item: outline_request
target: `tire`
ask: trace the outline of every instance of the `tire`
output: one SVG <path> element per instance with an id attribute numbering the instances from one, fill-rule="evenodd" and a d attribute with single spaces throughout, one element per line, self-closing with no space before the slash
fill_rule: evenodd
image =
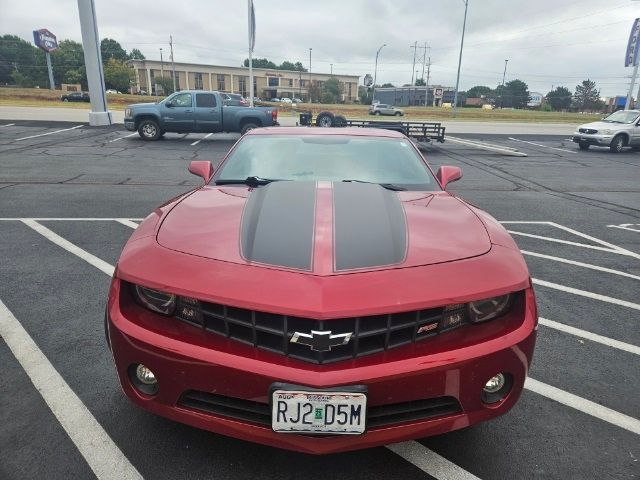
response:
<path id="1" fill-rule="evenodd" d="M 381 112 L 380 111 L 376 111 L 375 110 L 374 115 L 379 116 L 381 115 Z"/>
<path id="2" fill-rule="evenodd" d="M 241 134 L 244 135 L 251 130 L 259 127 L 260 126 L 253 122 L 248 122 L 244 124 L 241 129 Z"/>
<path id="3" fill-rule="evenodd" d="M 70 101 L 66 98 L 62 100 L 64 101 L 62 102 L 68 102 Z"/>
<path id="4" fill-rule="evenodd" d="M 585 142 L 579 142 L 578 145 L 580 150 L 588 150 L 590 146 L 591 145 Z"/>
<path id="5" fill-rule="evenodd" d="M 335 116 L 334 117 L 334 126 L 337 127 L 344 127 L 347 125 L 347 121 L 345 117 L 341 115 L 337 115 Z"/>
<path id="6" fill-rule="evenodd" d="M 626 144 L 625 138 L 623 135 L 619 134 L 614 137 L 610 145 L 610 151 L 614 153 L 620 153 L 623 149 L 623 148 Z"/>
<path id="7" fill-rule="evenodd" d="M 335 119 L 334 115 L 330 112 L 323 111 L 319 113 L 316 118 L 316 126 L 319 127 L 329 128 L 335 126 Z"/>
<path id="8" fill-rule="evenodd" d="M 160 138 L 161 132 L 160 128 L 157 122 L 153 120 L 149 119 L 145 119 L 140 122 L 138 128 L 138 132 L 140 137 L 144 140 L 148 141 L 152 141 L 156 140 Z"/>
<path id="9" fill-rule="evenodd" d="M 395 116 L 402 116 L 402 113 L 400 112 L 395 112 Z"/>

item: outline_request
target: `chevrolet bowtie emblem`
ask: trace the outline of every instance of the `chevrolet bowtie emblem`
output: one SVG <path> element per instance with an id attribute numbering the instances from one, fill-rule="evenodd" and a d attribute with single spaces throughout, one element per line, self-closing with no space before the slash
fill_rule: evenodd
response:
<path id="1" fill-rule="evenodd" d="M 351 338 L 352 332 L 332 335 L 331 331 L 314 331 L 312 330 L 310 334 L 295 332 L 290 341 L 290 342 L 308 346 L 314 351 L 323 352 L 330 351 L 334 347 L 348 344 Z"/>

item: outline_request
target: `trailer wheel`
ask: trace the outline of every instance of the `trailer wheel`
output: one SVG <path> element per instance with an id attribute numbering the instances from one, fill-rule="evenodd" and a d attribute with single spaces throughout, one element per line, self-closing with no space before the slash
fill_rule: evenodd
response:
<path id="1" fill-rule="evenodd" d="M 347 125 L 347 121 L 345 117 L 341 115 L 337 115 L 335 116 L 334 117 L 334 126 L 337 127 L 344 127 Z"/>
<path id="2" fill-rule="evenodd" d="M 316 126 L 320 127 L 324 127 L 326 128 L 335 126 L 335 119 L 334 115 L 330 112 L 325 111 L 319 113 L 316 118 Z"/>

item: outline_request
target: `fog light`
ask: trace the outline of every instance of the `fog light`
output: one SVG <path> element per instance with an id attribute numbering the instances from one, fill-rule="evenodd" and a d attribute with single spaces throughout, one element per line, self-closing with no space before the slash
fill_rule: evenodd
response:
<path id="1" fill-rule="evenodd" d="M 513 384 L 513 377 L 508 373 L 498 373 L 487 381 L 482 389 L 481 394 L 482 401 L 487 404 L 496 404 L 506 398 L 510 391 Z"/>
<path id="2" fill-rule="evenodd" d="M 149 368 L 142 364 L 139 364 L 136 368 L 136 376 L 138 380 L 142 383 L 146 385 L 156 385 L 157 381 L 154 374 Z"/>

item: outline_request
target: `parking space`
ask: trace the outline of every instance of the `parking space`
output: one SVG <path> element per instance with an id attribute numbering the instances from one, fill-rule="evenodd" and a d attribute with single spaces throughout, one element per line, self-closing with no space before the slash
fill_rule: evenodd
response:
<path id="1" fill-rule="evenodd" d="M 238 136 L 228 135 L 168 135 L 163 141 L 148 143 L 120 128 L 94 129 L 86 126 L 8 123 L 0 128 L 0 360 L 4 368 L 0 415 L 0 477 L 105 478 L 365 478 L 370 479 L 637 478 L 640 462 L 640 332 L 637 327 L 640 313 L 640 155 L 631 152 L 614 155 L 605 150 L 580 151 L 564 136 L 456 135 L 525 152 L 527 157 L 508 156 L 459 143 L 447 143 L 426 148 L 425 155 L 434 168 L 446 164 L 461 166 L 465 175 L 451 190 L 503 221 L 523 252 L 533 278 L 541 318 L 534 360 L 522 399 L 511 412 L 491 422 L 440 436 L 380 448 L 318 458 L 252 444 L 198 430 L 160 418 L 131 405 L 121 393 L 105 341 L 102 323 L 109 280 L 121 249 L 138 222 L 159 204 L 199 184 L 186 168 L 191 159 L 220 161 Z"/>

